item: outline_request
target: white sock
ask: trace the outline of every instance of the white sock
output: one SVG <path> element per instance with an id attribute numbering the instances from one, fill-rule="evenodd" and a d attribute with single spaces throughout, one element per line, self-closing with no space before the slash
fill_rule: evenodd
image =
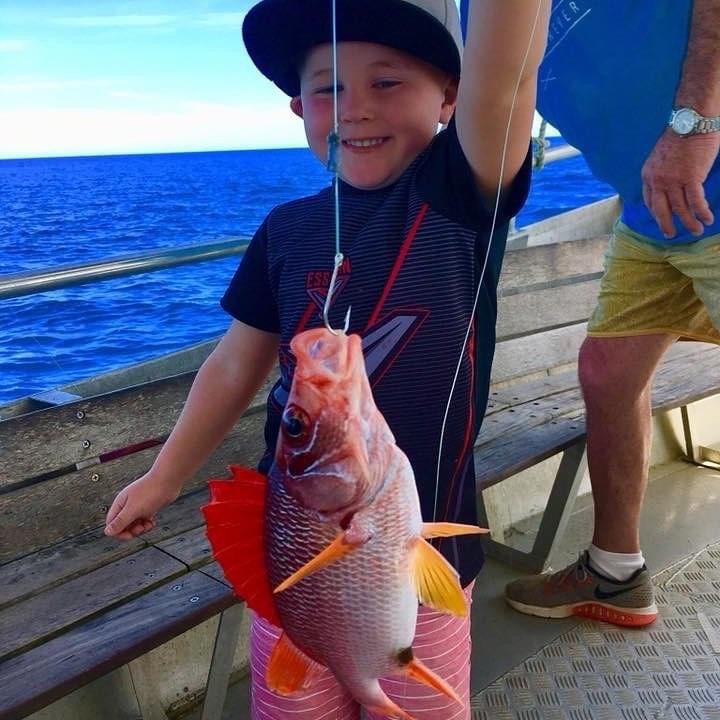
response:
<path id="1" fill-rule="evenodd" d="M 621 582 L 625 581 L 630 578 L 633 574 L 645 564 L 645 562 L 642 552 L 634 553 L 616 553 L 603 550 L 592 544 L 588 548 L 589 559 L 592 567 L 603 575 Z"/>

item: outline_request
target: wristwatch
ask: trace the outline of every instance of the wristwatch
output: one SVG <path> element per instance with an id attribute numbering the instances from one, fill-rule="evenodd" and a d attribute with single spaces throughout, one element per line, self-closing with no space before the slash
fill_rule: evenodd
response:
<path id="1" fill-rule="evenodd" d="M 696 134 L 705 134 L 720 131 L 720 116 L 712 117 L 705 117 L 701 115 L 692 108 L 683 107 L 672 110 L 668 123 L 668 126 L 677 134 L 681 136 L 686 136 Z"/>

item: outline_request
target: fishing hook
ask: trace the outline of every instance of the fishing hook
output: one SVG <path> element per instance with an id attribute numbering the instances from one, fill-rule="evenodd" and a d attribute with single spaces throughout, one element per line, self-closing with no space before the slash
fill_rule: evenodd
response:
<path id="1" fill-rule="evenodd" d="M 325 326 L 333 335 L 338 335 L 342 332 L 346 334 L 349 328 L 351 307 L 349 307 L 345 315 L 344 323 L 344 327 L 342 331 L 333 329 L 330 323 L 329 316 L 329 311 L 335 289 L 338 273 L 344 259 L 343 253 L 338 252 L 335 256 L 335 262 L 323 309 L 323 318 Z"/>

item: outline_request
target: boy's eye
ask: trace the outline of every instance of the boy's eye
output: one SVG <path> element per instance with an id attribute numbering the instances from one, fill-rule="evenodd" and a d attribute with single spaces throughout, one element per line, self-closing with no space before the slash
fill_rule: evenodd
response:
<path id="1" fill-rule="evenodd" d="M 333 84 L 328 86 L 323 86 L 316 89 L 315 92 L 317 94 L 331 94 L 334 92 L 334 88 Z M 342 85 L 338 84 L 337 89 L 338 93 L 342 91 L 343 87 Z"/>
<path id="2" fill-rule="evenodd" d="M 375 87 L 382 89 L 394 87 L 400 84 L 400 80 L 392 80 L 388 79 L 386 80 L 379 80 L 374 83 Z"/>

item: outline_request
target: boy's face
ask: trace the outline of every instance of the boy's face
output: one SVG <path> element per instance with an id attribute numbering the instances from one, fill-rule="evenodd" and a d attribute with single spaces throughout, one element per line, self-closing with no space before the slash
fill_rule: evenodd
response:
<path id="1" fill-rule="evenodd" d="M 394 182 L 434 137 L 439 123 L 448 123 L 453 111 L 457 92 L 456 81 L 433 67 L 405 53 L 383 45 L 361 42 L 340 42 L 338 46 L 338 118 L 340 143 L 339 156 L 341 177 L 352 186 L 365 190 L 382 188 Z M 327 136 L 333 126 L 332 52 L 329 43 L 311 49 L 301 72 L 301 95 L 291 100 L 291 109 L 304 120 L 306 136 L 311 150 L 324 163 L 327 158 Z"/>

